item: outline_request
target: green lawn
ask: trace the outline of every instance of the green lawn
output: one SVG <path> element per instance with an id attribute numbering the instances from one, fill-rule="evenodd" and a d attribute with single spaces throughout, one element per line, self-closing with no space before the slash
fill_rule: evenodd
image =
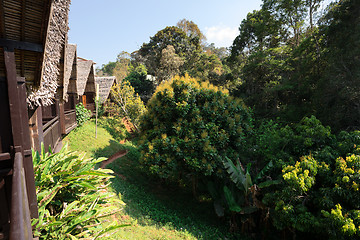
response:
<path id="1" fill-rule="evenodd" d="M 115 172 L 115 178 L 112 179 L 111 189 L 118 194 L 126 204 L 121 213 L 114 218 L 108 219 L 111 221 L 117 221 L 120 223 L 129 223 L 131 226 L 123 228 L 113 235 L 106 239 L 223 239 L 236 239 L 228 233 L 226 220 L 218 219 L 215 215 L 210 202 L 202 202 L 195 201 L 191 194 L 175 186 L 166 185 L 155 178 L 151 177 L 144 173 L 138 163 L 138 159 L 140 154 L 133 142 L 129 141 L 121 144 L 109 132 L 102 127 L 98 127 L 98 134 L 95 140 L 95 126 L 94 121 L 89 121 L 83 126 L 70 133 L 63 141 L 68 142 L 70 149 L 76 151 L 85 151 L 88 157 L 109 157 L 120 150 L 127 149 L 129 154 L 115 161 L 107 166 Z"/>

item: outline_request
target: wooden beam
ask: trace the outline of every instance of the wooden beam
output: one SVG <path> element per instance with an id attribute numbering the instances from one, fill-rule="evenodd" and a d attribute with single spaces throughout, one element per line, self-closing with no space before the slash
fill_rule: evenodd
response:
<path id="1" fill-rule="evenodd" d="M 17 41 L 5 39 L 0 39 L 0 47 L 7 48 L 8 50 L 13 51 L 13 49 L 24 50 L 36 52 L 43 52 L 44 50 L 42 45 L 34 43 Z"/>
<path id="2" fill-rule="evenodd" d="M 6 73 L 8 89 L 9 103 L 10 112 L 11 124 L 13 139 L 13 145 L 14 147 L 23 145 L 22 144 L 21 119 L 20 105 L 19 100 L 17 86 L 16 65 L 14 52 L 4 49 L 4 56 Z"/>
<path id="3" fill-rule="evenodd" d="M 21 117 L 21 122 L 22 120 L 21 126 L 23 139 L 22 140 L 22 145 L 24 157 L 23 162 L 24 169 L 26 182 L 26 186 L 31 218 L 38 218 L 38 213 L 36 192 L 35 183 L 35 178 L 32 158 L 31 149 L 29 122 L 28 112 L 26 100 L 27 96 L 26 93 L 26 89 L 25 78 L 18 77 L 17 86 L 18 84 L 18 91 L 20 107 Z"/>
<path id="4" fill-rule="evenodd" d="M 13 139 L 13 147 L 16 152 L 21 152 L 24 167 L 26 182 L 27 194 L 28 200 L 27 198 L 28 207 L 32 218 L 38 217 L 37 202 L 35 188 L 34 172 L 32 162 L 31 156 L 25 156 L 24 151 L 31 148 L 30 141 L 26 100 L 26 94 L 25 79 L 16 77 L 16 64 L 14 51 L 4 48 L 4 57 L 8 90 L 9 107 L 11 123 L 11 128 Z"/>
<path id="5" fill-rule="evenodd" d="M 25 178 L 23 172 L 23 157 L 20 152 L 16 152 L 14 161 L 14 165 L 12 187 L 12 199 L 10 225 L 10 239 L 18 239 L 31 240 L 33 239 L 31 223 L 31 219 L 30 212 L 28 206 L 29 204 L 27 195 Z"/>
<path id="6" fill-rule="evenodd" d="M 22 42 L 25 41 L 25 18 L 26 6 L 26 2 L 25 0 L 21 0 L 21 9 L 22 7 L 21 16 L 21 37 L 20 39 Z M 24 77 L 25 75 L 25 69 L 24 52 L 22 51 L 20 51 L 20 55 L 21 63 L 20 61 L 21 76 Z"/>

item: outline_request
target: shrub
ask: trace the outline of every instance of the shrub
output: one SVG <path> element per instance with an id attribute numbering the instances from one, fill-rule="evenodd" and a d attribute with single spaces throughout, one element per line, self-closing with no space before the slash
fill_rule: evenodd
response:
<path id="1" fill-rule="evenodd" d="M 105 227 L 102 223 L 105 217 L 112 215 L 120 210 L 119 206 L 123 204 L 115 195 L 107 190 L 112 171 L 107 169 L 100 169 L 94 170 L 95 164 L 104 160 L 103 158 L 95 159 L 85 159 L 84 155 L 78 156 L 73 152 L 68 151 L 66 145 L 57 153 L 53 154 L 33 152 L 33 159 L 35 175 L 36 187 L 39 209 L 39 219 L 34 219 L 33 224 L 38 231 L 35 235 L 37 235 L 42 239 L 70 239 L 87 238 L 96 239 L 104 234 L 121 226 L 116 224 L 109 224 Z"/>
<path id="2" fill-rule="evenodd" d="M 92 114 L 92 112 L 90 110 L 86 109 L 84 105 L 80 102 L 80 103 L 76 105 L 76 119 L 78 126 L 82 126 L 85 122 L 89 120 Z"/>
<path id="3" fill-rule="evenodd" d="M 138 94 L 136 94 L 134 89 L 128 81 L 124 80 L 117 84 L 111 88 L 111 96 L 115 103 L 108 106 L 108 110 L 118 117 L 119 119 L 125 117 L 132 123 L 134 127 L 138 130 L 139 121 L 140 117 L 146 110 L 146 109 L 141 99 Z"/>
<path id="4" fill-rule="evenodd" d="M 340 153 L 345 146 L 351 145 L 353 146 L 347 157 L 339 157 L 335 159 L 331 157 L 323 158 L 323 154 L 318 154 L 317 157 L 310 155 L 302 157 L 294 163 L 290 163 L 283 167 L 281 176 L 283 180 L 282 184 L 265 195 L 264 202 L 268 206 L 273 209 L 272 219 L 275 227 L 282 230 L 287 229 L 295 230 L 306 233 L 310 233 L 318 239 L 357 239 L 360 235 L 360 195 L 359 191 L 360 177 L 360 155 L 352 154 L 358 152 L 356 139 L 359 134 L 355 132 L 347 135 L 353 137 L 345 140 L 338 136 L 339 141 L 335 142 L 332 146 L 325 146 L 324 149 L 330 150 L 336 154 Z"/>
<path id="5" fill-rule="evenodd" d="M 121 118 L 112 116 L 108 116 L 110 117 L 104 117 L 100 119 L 99 120 L 99 125 L 105 129 L 106 129 L 115 140 L 119 142 L 127 138 L 129 139 L 130 137 L 128 132 Z"/>
<path id="6" fill-rule="evenodd" d="M 252 118 L 250 112 L 240 99 L 235 99 L 229 95 L 227 91 L 213 86 L 207 82 L 199 82 L 195 79 L 186 76 L 184 77 L 176 77 L 169 81 L 163 82 L 158 88 L 148 104 L 148 111 L 143 117 L 141 123 L 141 138 L 140 142 L 142 152 L 141 163 L 153 173 L 165 179 L 184 179 L 187 175 L 200 177 L 211 176 L 223 178 L 226 174 L 223 162 L 226 157 L 235 162 L 238 158 L 245 159 L 248 146 L 246 138 L 252 128 Z"/>

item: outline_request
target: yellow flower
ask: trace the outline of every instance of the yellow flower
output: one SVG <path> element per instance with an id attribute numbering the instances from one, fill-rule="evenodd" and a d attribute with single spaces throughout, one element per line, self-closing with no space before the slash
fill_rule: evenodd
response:
<path id="1" fill-rule="evenodd" d="M 151 152 L 154 148 L 155 147 L 151 144 L 149 144 L 149 149 Z"/>
<path id="2" fill-rule="evenodd" d="M 167 134 L 166 133 L 161 135 L 163 137 L 161 138 L 165 140 L 167 138 Z"/>
<path id="3" fill-rule="evenodd" d="M 352 183 L 352 187 L 355 191 L 359 191 L 359 185 L 357 183 L 353 181 Z"/>
<path id="4" fill-rule="evenodd" d="M 171 144 L 175 144 L 176 140 L 174 137 L 171 139 Z"/>

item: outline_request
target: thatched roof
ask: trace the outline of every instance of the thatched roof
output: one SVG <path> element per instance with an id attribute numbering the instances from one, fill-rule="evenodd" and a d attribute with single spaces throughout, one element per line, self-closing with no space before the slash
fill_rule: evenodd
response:
<path id="1" fill-rule="evenodd" d="M 79 96 L 84 95 L 85 92 L 95 92 L 95 86 L 94 81 L 95 83 L 94 74 L 94 63 L 93 61 L 78 57 L 77 60 L 77 88 L 78 94 Z"/>
<path id="2" fill-rule="evenodd" d="M 59 70 L 61 54 L 65 46 L 68 29 L 68 13 L 71 0 L 53 0 L 52 3 L 50 13 L 50 20 L 48 24 L 46 39 L 43 57 L 43 62 L 41 72 L 41 77 L 40 88 L 36 89 L 34 87 L 28 98 L 28 102 L 30 106 L 37 105 L 47 105 L 51 104 L 57 90 L 59 84 L 58 80 L 62 83 L 63 79 L 59 78 L 60 71 Z M 32 1 L 32 4 L 36 4 L 35 2 Z"/>
<path id="3" fill-rule="evenodd" d="M 109 95 L 111 87 L 115 84 L 116 80 L 116 77 L 114 76 L 109 76 L 105 77 L 95 77 L 95 84 L 99 84 L 99 97 L 100 103 L 104 103 L 107 99 Z"/>
<path id="4" fill-rule="evenodd" d="M 45 44 L 52 0 L 21 0 L 0 0 L 0 77 L 6 77 L 3 50 L 4 47 L 11 47 L 15 49 L 16 66 L 18 76 L 25 77 L 28 86 L 40 86 L 40 71 L 42 63 L 43 51 Z"/>
<path id="5" fill-rule="evenodd" d="M 64 85 L 63 98 L 66 102 L 67 101 L 68 95 L 68 93 L 77 93 L 77 88 L 76 84 L 77 76 L 77 52 L 76 50 L 77 46 L 73 44 L 68 44 L 66 45 L 65 54 L 65 65 L 64 82 L 63 87 Z"/>

